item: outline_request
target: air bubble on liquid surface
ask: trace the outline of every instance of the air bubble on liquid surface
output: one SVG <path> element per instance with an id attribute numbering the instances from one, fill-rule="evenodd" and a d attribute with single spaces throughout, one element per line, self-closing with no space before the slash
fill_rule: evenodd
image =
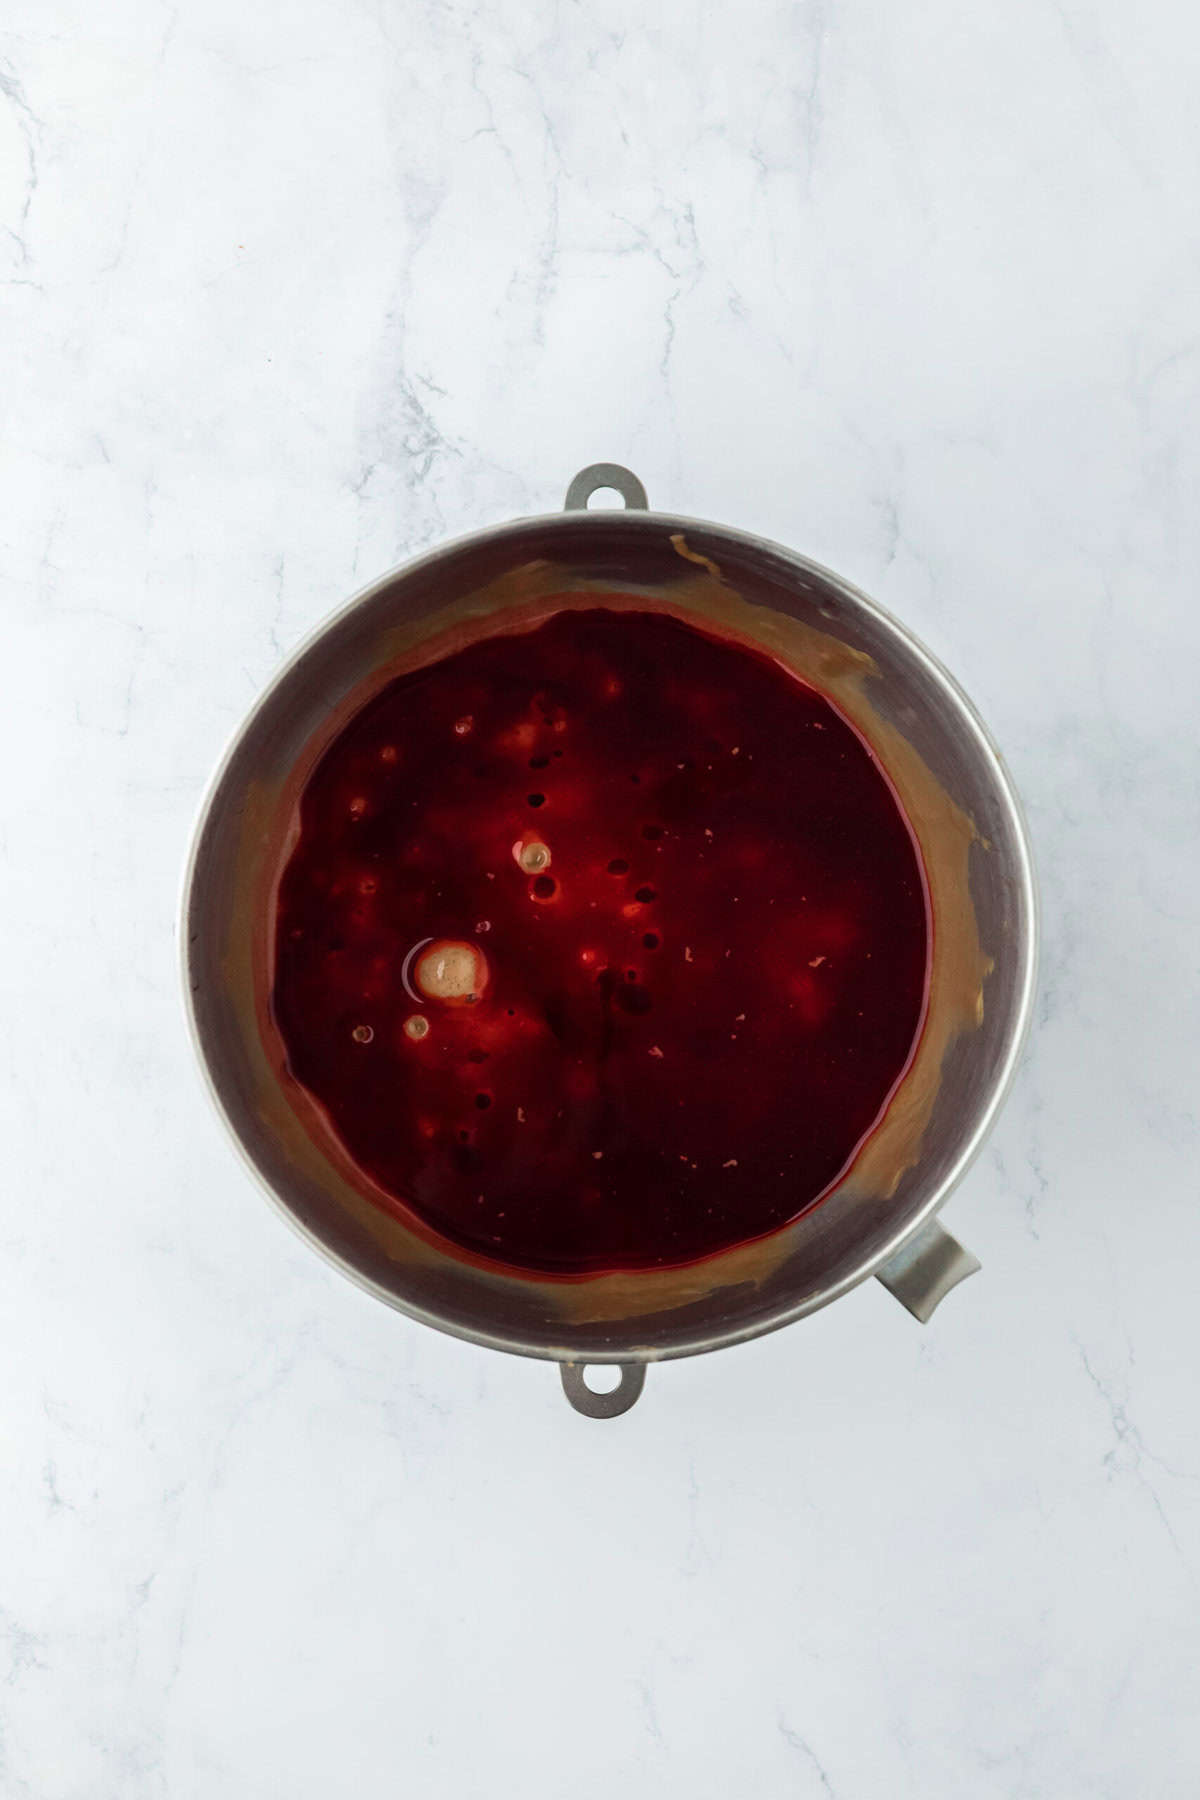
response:
<path id="1" fill-rule="evenodd" d="M 449 1004 L 474 1004 L 489 982 L 489 969 L 481 949 L 474 943 L 426 938 L 409 950 L 401 970 L 402 984 L 413 999 L 433 999 Z"/>
<path id="2" fill-rule="evenodd" d="M 552 859 L 549 847 L 541 840 L 533 839 L 519 839 L 513 846 L 514 859 L 523 871 L 530 874 L 540 874 L 550 867 Z"/>

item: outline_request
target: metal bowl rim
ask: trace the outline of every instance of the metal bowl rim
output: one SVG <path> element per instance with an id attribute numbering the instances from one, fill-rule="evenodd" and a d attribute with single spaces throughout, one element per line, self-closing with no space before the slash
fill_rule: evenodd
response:
<path id="1" fill-rule="evenodd" d="M 209 818 L 241 741 L 301 661 L 337 624 L 399 580 L 474 546 L 520 536 L 535 524 L 541 531 L 579 527 L 580 511 L 521 517 L 459 535 L 396 566 L 361 589 L 312 628 L 278 668 L 232 733 L 198 804 L 181 885 L 178 915 L 183 998 L 188 1030 L 210 1100 L 244 1162 L 272 1205 L 306 1244 L 363 1290 L 416 1321 L 481 1346 L 550 1362 L 582 1357 L 590 1364 L 663 1361 L 729 1347 L 776 1331 L 832 1303 L 882 1268 L 937 1214 L 976 1160 L 1011 1089 L 1030 1028 L 1037 983 L 1040 931 L 1040 905 L 1030 835 L 1024 809 L 999 748 L 966 692 L 938 657 L 886 608 L 835 571 L 762 535 L 687 515 L 629 508 L 588 508 L 586 521 L 602 532 L 616 524 L 716 535 L 759 554 L 765 552 L 836 591 L 898 636 L 952 703 L 988 767 L 1010 814 L 1017 854 L 1015 870 L 1027 923 L 1014 1026 L 990 1097 L 951 1167 L 918 1212 L 908 1216 L 885 1245 L 827 1288 L 771 1315 L 723 1330 L 684 1334 L 668 1347 L 578 1348 L 535 1344 L 447 1319 L 391 1291 L 330 1248 L 318 1233 L 302 1222 L 252 1158 L 222 1101 L 205 1050 L 196 1016 L 191 983 L 189 919 L 196 866 Z"/>

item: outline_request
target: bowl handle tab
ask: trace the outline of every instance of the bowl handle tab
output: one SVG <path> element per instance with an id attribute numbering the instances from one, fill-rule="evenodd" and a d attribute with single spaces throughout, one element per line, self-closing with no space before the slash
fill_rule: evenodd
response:
<path id="1" fill-rule="evenodd" d="M 646 489 L 638 477 L 628 469 L 614 463 L 595 463 L 579 471 L 568 486 L 563 510 L 586 510 L 591 496 L 600 489 L 611 488 L 621 495 L 626 509 L 647 510 L 648 504 Z"/>
<path id="2" fill-rule="evenodd" d="M 934 1217 L 910 1241 L 876 1272 L 878 1280 L 922 1323 L 927 1322 L 940 1302 L 954 1286 L 980 1269 L 981 1265 L 977 1258 L 965 1248 Z"/>
<path id="3" fill-rule="evenodd" d="M 645 1379 L 645 1364 L 640 1362 L 618 1364 L 621 1379 L 610 1391 L 598 1392 L 589 1387 L 584 1378 L 586 1364 L 569 1361 L 559 1364 L 563 1390 L 572 1407 L 578 1412 L 590 1418 L 605 1419 L 620 1416 L 633 1406 L 643 1390 Z"/>

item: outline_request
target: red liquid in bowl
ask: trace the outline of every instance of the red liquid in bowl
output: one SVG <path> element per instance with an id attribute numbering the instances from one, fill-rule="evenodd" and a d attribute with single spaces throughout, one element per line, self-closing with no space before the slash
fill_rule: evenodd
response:
<path id="1" fill-rule="evenodd" d="M 661 614 L 563 611 L 532 632 L 491 638 L 392 682 L 351 721 L 325 754 L 302 794 L 300 836 L 279 885 L 273 1006 L 292 1074 L 322 1106 L 350 1157 L 382 1190 L 460 1246 L 530 1270 L 577 1273 L 683 1263 L 757 1237 L 792 1220 L 831 1188 L 875 1125 L 912 1055 L 924 1015 L 929 944 L 925 880 L 913 836 L 892 789 L 861 737 L 826 699 L 770 659 Z"/>

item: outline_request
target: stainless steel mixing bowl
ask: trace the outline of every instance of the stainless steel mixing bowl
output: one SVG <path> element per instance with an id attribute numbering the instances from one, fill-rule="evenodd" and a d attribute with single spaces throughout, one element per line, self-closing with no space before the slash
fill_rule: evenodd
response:
<path id="1" fill-rule="evenodd" d="M 570 483 L 564 513 L 512 522 L 460 538 L 386 575 L 323 625 L 280 670 L 229 747 L 202 809 L 185 884 L 182 932 L 189 1020 L 209 1087 L 233 1137 L 279 1209 L 312 1245 L 373 1294 L 418 1320 L 486 1346 L 557 1361 L 572 1405 L 593 1417 L 615 1417 L 638 1398 L 648 1361 L 714 1350 L 795 1321 L 874 1274 L 923 1322 L 950 1287 L 980 1266 L 938 1223 L 936 1214 L 977 1153 L 1009 1086 L 1029 1020 L 1035 981 L 1036 903 L 1029 840 L 1011 780 L 984 726 L 954 679 L 896 620 L 838 576 L 763 538 L 712 523 L 649 510 L 641 482 L 617 465 L 595 464 Z M 862 728 L 893 775 L 900 765 L 930 821 L 925 860 L 941 856 L 939 832 L 960 846 L 934 896 L 934 946 L 969 946 L 968 1012 L 950 1021 L 950 976 L 934 988 L 925 1035 L 944 1014 L 948 1022 L 929 1049 L 922 1092 L 891 1104 L 903 1139 L 888 1168 L 852 1171 L 822 1204 L 764 1242 L 684 1269 L 563 1281 L 484 1264 L 387 1216 L 364 1197 L 330 1145 L 300 1115 L 295 1087 L 272 1048 L 267 951 L 270 880 L 299 779 L 359 697 L 453 618 L 487 630 L 512 604 L 578 586 L 600 605 L 611 589 L 688 613 L 707 607 L 745 635 L 845 682 Z M 620 1364 L 619 1386 L 597 1394 L 583 1378 L 587 1363 Z M 613 487 L 625 508 L 588 510 L 594 492 Z"/>

